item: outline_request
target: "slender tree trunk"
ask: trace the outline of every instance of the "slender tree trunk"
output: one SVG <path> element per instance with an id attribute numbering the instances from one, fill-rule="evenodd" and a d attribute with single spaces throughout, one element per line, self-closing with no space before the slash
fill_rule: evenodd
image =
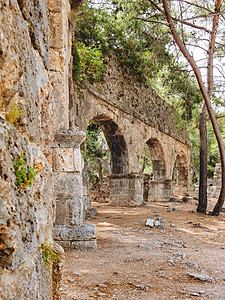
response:
<path id="1" fill-rule="evenodd" d="M 146 162 L 146 157 L 145 156 L 141 157 L 143 158 L 143 163 L 139 171 L 139 173 L 143 173 L 145 168 Z"/>
<path id="2" fill-rule="evenodd" d="M 107 168 L 110 175 L 111 174 L 111 170 L 110 163 L 105 160 L 101 158 L 98 158 L 98 162 L 99 160 L 100 164 L 104 164 Z"/>
<path id="3" fill-rule="evenodd" d="M 210 100 L 210 93 L 206 90 L 199 67 L 197 66 L 196 62 L 187 49 L 180 38 L 180 37 L 175 29 L 174 24 L 170 11 L 167 0 L 163 0 L 163 5 L 168 24 L 175 41 L 178 46 L 186 59 L 187 59 L 193 70 L 195 74 L 197 80 L 204 100 L 207 107 L 208 112 L 212 125 L 217 141 L 220 154 L 222 175 L 221 190 L 219 198 L 216 205 L 213 210 L 212 215 L 219 215 L 225 199 L 225 149 L 224 144 L 219 128 Z M 217 31 L 219 19 L 219 14 L 222 0 L 216 0 L 215 7 L 215 13 L 213 19 L 213 24 L 211 33 L 211 37 L 209 45 L 209 49 L 208 70 L 213 68 L 213 55 L 215 47 L 215 39 Z M 211 82 L 213 79 L 212 72 L 210 72 L 210 77 L 208 74 L 208 87 L 212 88 L 212 84 Z"/>
<path id="4" fill-rule="evenodd" d="M 207 128 L 206 126 L 207 108 L 204 101 L 201 109 L 199 126 L 200 136 L 200 169 L 199 190 L 199 201 L 197 211 L 201 213 L 206 213 L 207 205 Z"/>
<path id="5" fill-rule="evenodd" d="M 103 178 L 102 169 L 102 165 L 103 164 L 99 163 L 99 167 L 98 171 L 99 175 L 99 179 L 102 180 Z"/>

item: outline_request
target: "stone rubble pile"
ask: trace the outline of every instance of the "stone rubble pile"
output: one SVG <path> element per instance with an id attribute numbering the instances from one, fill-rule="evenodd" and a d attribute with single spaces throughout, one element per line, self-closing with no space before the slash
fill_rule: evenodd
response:
<path id="1" fill-rule="evenodd" d="M 151 216 L 148 216 L 146 222 L 145 226 L 148 227 L 153 228 L 157 227 L 158 228 L 165 229 L 166 225 L 165 226 L 165 221 L 162 217 L 158 217 L 154 220 L 155 219 Z"/>

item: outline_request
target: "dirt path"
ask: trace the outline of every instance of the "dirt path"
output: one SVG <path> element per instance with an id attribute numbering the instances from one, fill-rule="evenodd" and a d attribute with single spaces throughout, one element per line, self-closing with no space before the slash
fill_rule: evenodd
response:
<path id="1" fill-rule="evenodd" d="M 90 222 L 97 225 L 98 250 L 81 252 L 75 251 L 66 251 L 65 256 L 64 281 L 61 291 L 63 299 L 133 299 L 137 300 L 147 299 L 151 300 L 158 299 L 225 299 L 225 212 L 219 217 L 213 217 L 191 212 L 196 206 L 196 201 L 191 203 L 182 203 L 178 202 L 170 203 L 153 203 L 147 207 L 129 208 L 117 208 L 107 205 L 94 203 L 92 207 L 97 207 L 98 213 Z M 160 216 L 165 220 L 166 224 L 165 230 L 157 228 L 146 228 L 145 223 L 148 214 L 156 218 Z M 200 279 L 193 278 L 189 275 L 200 276 Z"/>

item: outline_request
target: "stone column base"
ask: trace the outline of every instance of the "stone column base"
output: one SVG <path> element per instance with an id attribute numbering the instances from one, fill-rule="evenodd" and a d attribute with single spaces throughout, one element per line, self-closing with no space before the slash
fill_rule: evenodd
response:
<path id="1" fill-rule="evenodd" d="M 55 241 L 59 244 L 65 249 L 86 250 L 93 250 L 97 249 L 96 232 L 96 226 L 93 224 L 86 223 L 82 225 L 83 226 L 73 228 L 64 226 L 56 225 L 53 230 L 53 236 Z"/>
<path id="2" fill-rule="evenodd" d="M 110 198 L 110 202 L 112 206 L 128 206 L 133 207 L 144 204 L 143 203 L 143 180 L 144 176 L 143 175 L 139 173 L 135 174 L 131 173 L 133 174 L 126 174 L 128 175 L 120 174 L 110 175 L 109 178 Z"/>
<path id="3" fill-rule="evenodd" d="M 149 183 L 148 197 L 148 201 L 168 201 L 172 196 L 173 198 L 173 182 L 168 180 L 162 181 L 158 181 L 150 180 Z"/>
<path id="4" fill-rule="evenodd" d="M 174 194 L 177 196 L 192 196 L 193 194 L 193 188 L 190 186 L 183 186 L 179 185 L 181 186 L 175 186 L 174 189 Z"/>

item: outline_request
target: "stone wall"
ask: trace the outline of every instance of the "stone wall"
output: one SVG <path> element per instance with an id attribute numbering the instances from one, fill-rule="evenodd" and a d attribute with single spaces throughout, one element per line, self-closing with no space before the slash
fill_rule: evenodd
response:
<path id="1" fill-rule="evenodd" d="M 83 226 L 84 212 L 82 207 L 83 203 L 82 168 L 83 163 L 79 147 L 86 135 L 74 127 L 69 127 L 70 75 L 71 63 L 72 13 L 69 0 L 44 0 L 40 1 L 32 0 L 0 0 L 0 198 L 1 202 L 0 209 L 0 299 L 18 299 L 25 300 L 44 299 L 58 299 L 57 289 L 60 272 L 51 279 L 51 271 L 43 259 L 42 247 L 54 247 L 62 253 L 62 249 L 53 242 L 53 225 L 56 218 L 56 224 L 60 223 L 59 207 L 63 207 L 64 211 L 68 210 L 65 223 L 70 221 L 69 225 L 76 225 L 77 241 L 72 242 L 74 249 L 77 245 L 90 243 L 96 247 L 96 232 L 94 226 Z M 37 173 L 32 186 L 24 185 L 18 186 L 14 167 L 15 163 L 23 153 L 25 168 L 33 167 Z M 60 270 L 59 266 L 52 266 L 56 269 Z M 62 231 L 60 226 L 60 235 Z M 70 237 L 66 238 L 71 241 Z"/>
<path id="2" fill-rule="evenodd" d="M 110 181 L 108 177 L 107 177 L 100 179 L 96 180 L 96 182 L 92 182 L 90 185 L 90 197 L 92 202 L 105 203 L 110 201 L 109 196 L 110 198 Z"/>
<path id="3" fill-rule="evenodd" d="M 54 186 L 52 182 L 52 176 L 51 167 L 48 160 L 54 135 L 54 112 L 55 102 L 52 85 L 49 80 L 48 72 L 49 62 L 48 31 L 48 1 L 28 1 L 0 0 L 1 11 L 0 20 L 0 112 L 1 116 L 0 133 L 0 180 L 1 184 L 0 195 L 1 200 L 0 213 L 0 233 L 1 237 L 0 264 L 0 299 L 51 299 L 51 277 L 42 256 L 41 246 L 52 237 L 54 210 Z M 38 171 L 34 182 L 31 187 L 20 188 L 16 187 L 16 178 L 14 168 L 15 161 L 19 159 L 20 153 L 24 153 L 26 165 L 33 166 Z"/>
<path id="4" fill-rule="evenodd" d="M 190 157 L 191 147 L 186 131 L 180 129 L 173 108 L 149 86 L 143 83 L 138 82 L 136 78 L 129 73 L 129 70 L 124 70 L 115 59 L 115 57 L 111 57 L 106 60 L 107 66 L 101 86 L 87 84 L 86 88 L 80 93 L 80 97 L 75 99 L 78 109 L 78 114 L 74 122 L 78 122 L 81 129 L 85 130 L 92 119 L 100 126 L 104 134 L 110 150 L 110 161 L 111 171 L 113 176 L 109 176 L 110 182 L 110 193 L 111 203 L 115 205 L 138 205 L 146 201 L 147 197 L 149 200 L 160 199 L 169 199 L 173 194 L 173 188 L 172 179 L 175 166 L 176 166 L 179 189 L 179 191 L 183 193 L 187 191 L 191 182 L 191 161 Z M 153 181 L 146 184 L 139 172 L 139 164 L 145 144 L 147 145 L 151 156 L 153 171 Z"/>
<path id="5" fill-rule="evenodd" d="M 106 60 L 107 65 L 101 89 L 99 90 L 104 96 L 109 103 L 139 119 L 148 125 L 172 137 L 173 137 L 186 144 L 190 144 L 189 138 L 185 129 L 183 130 L 180 128 L 176 119 L 175 112 L 171 105 L 167 101 L 157 94 L 157 92 L 147 83 L 140 83 L 131 73 L 129 69 L 122 68 L 113 55 Z"/>

